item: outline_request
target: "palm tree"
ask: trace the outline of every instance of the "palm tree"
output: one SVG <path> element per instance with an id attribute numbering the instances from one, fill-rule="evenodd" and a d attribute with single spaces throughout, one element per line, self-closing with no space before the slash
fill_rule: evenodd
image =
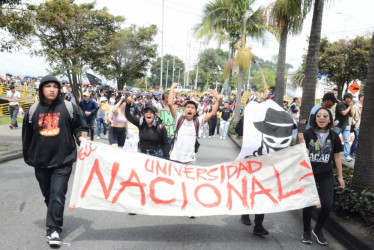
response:
<path id="1" fill-rule="evenodd" d="M 366 189 L 374 189 L 374 142 L 373 144 L 374 136 L 371 129 L 374 127 L 374 98 L 372 98 L 374 93 L 374 31 L 373 33 L 369 63 L 368 69 L 367 82 L 365 86 L 365 96 L 361 119 L 360 130 L 360 134 L 357 154 L 354 167 L 354 174 L 352 184 L 353 188 L 360 192 Z"/>
<path id="2" fill-rule="evenodd" d="M 305 76 L 305 70 L 303 66 L 304 64 L 298 68 L 295 73 L 292 77 L 291 80 L 291 84 L 292 84 L 294 88 L 301 87 L 303 86 L 303 84 Z"/>
<path id="3" fill-rule="evenodd" d="M 259 39 L 262 38 L 265 29 L 261 22 L 261 15 L 262 9 L 260 8 L 255 11 L 251 7 L 256 0 L 213 0 L 204 6 L 203 17 L 201 22 L 195 28 L 198 37 L 206 37 L 209 39 L 216 35 L 216 37 L 221 37 L 224 33 L 229 38 L 230 54 L 230 59 L 232 60 L 237 49 L 236 46 L 240 41 L 240 47 L 244 52 L 246 49 L 246 35 Z M 238 80 L 236 108 L 237 118 L 239 118 L 240 104 L 240 95 L 243 82 L 243 72 L 244 70 L 243 65 L 238 65 L 239 69 Z M 247 59 L 251 60 L 252 55 Z M 244 64 L 248 65 L 248 61 Z M 231 77 L 231 71 L 229 75 Z"/>
<path id="4" fill-rule="evenodd" d="M 308 50 L 306 61 L 305 72 L 305 77 L 303 83 L 302 107 L 300 116 L 300 120 L 308 119 L 310 110 L 312 109 L 315 104 L 315 92 L 317 80 L 318 62 L 320 47 L 322 20 L 324 4 L 324 0 L 314 0 L 314 6 L 312 24 L 310 35 Z M 298 129 L 300 132 L 305 130 L 305 124 L 300 124 Z"/>
<path id="5" fill-rule="evenodd" d="M 265 13 L 264 17 L 266 18 L 270 31 L 278 37 L 280 36 L 280 42 L 279 49 L 277 66 L 276 83 L 276 90 L 275 101 L 280 105 L 282 105 L 283 101 L 285 85 L 285 70 L 286 58 L 287 38 L 289 33 L 295 35 L 300 33 L 302 29 L 303 23 L 306 16 L 310 9 L 310 1 L 305 0 L 277 0 L 271 4 L 265 9 Z"/>

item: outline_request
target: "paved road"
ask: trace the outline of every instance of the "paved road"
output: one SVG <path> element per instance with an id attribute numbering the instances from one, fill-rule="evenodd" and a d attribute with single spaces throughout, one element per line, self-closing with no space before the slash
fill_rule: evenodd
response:
<path id="1" fill-rule="evenodd" d="M 213 216 L 190 219 L 186 217 L 166 217 L 137 215 L 133 216 L 122 213 L 77 209 L 73 212 L 66 209 L 65 214 L 65 227 L 62 236 L 64 243 L 61 249 L 219 249 L 336 249 L 344 249 L 344 247 L 334 240 L 330 235 L 326 233 L 329 243 L 328 247 L 322 247 L 315 243 L 311 246 L 303 244 L 300 240 L 302 230 L 301 211 L 294 211 L 266 215 L 264 225 L 271 233 L 266 237 L 259 237 L 252 234 L 253 226 L 249 227 L 240 223 L 239 216 Z M 0 164 L 0 225 L 1 229 L 0 240 L 0 249 L 49 249 L 44 232 L 45 216 L 46 208 L 32 169 L 24 164 L 22 159 L 19 159 Z M 202 165 L 209 165 L 234 160 L 238 153 L 238 149 L 229 139 L 224 141 L 216 139 L 200 139 L 201 145 L 197 164 Z M 70 192 L 67 199 L 68 204 Z"/>

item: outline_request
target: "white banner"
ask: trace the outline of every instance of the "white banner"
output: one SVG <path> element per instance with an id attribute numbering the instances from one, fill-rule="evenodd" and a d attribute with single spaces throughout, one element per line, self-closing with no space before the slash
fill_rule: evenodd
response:
<path id="1" fill-rule="evenodd" d="M 231 215 L 278 212 L 306 207 L 319 204 L 319 199 L 308 155 L 306 154 L 305 145 L 301 144 L 275 153 L 207 167 L 185 165 L 147 155 L 115 148 L 104 144 L 83 140 L 79 151 L 70 204 L 70 208 L 80 208 L 124 212 L 131 212 L 140 214 L 174 216 L 202 216 L 227 214 Z"/>
<path id="2" fill-rule="evenodd" d="M 292 134 L 294 127 L 294 121 L 290 115 L 285 110 L 272 100 L 268 100 L 260 103 L 253 101 L 249 102 L 246 106 L 244 111 L 243 140 L 241 151 L 237 158 L 238 159 L 242 159 L 251 156 L 259 156 L 267 154 L 287 148 L 290 144 L 292 140 Z"/>

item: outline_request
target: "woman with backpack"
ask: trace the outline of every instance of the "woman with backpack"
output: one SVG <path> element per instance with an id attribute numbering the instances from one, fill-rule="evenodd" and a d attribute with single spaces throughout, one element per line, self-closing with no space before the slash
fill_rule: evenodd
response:
<path id="1" fill-rule="evenodd" d="M 134 94 L 127 99 L 127 104 L 125 110 L 125 116 L 129 122 L 130 122 L 139 128 L 139 146 L 138 151 L 142 153 L 152 155 L 160 158 L 169 159 L 169 151 L 167 131 L 161 120 L 158 116 L 157 108 L 151 104 L 147 104 L 144 108 L 144 114 L 139 118 L 132 116 L 130 110 L 130 106 L 133 100 Z"/>

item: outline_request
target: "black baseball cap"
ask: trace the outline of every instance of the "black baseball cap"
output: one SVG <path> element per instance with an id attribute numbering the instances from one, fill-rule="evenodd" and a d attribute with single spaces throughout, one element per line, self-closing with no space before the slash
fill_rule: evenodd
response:
<path id="1" fill-rule="evenodd" d="M 340 102 L 336 99 L 335 95 L 331 92 L 327 92 L 329 93 L 325 93 L 322 99 L 322 101 L 329 100 L 330 100 L 334 103 L 338 103 Z"/>

